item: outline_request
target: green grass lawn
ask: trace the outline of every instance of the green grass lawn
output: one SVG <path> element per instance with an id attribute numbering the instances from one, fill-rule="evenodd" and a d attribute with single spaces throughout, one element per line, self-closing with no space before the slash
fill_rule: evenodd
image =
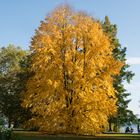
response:
<path id="1" fill-rule="evenodd" d="M 28 132 L 21 131 L 17 132 L 14 132 L 14 139 L 12 140 L 140 140 L 140 135 L 136 134 L 103 134 L 95 136 L 80 136 L 64 135 L 49 135 L 38 132 Z"/>

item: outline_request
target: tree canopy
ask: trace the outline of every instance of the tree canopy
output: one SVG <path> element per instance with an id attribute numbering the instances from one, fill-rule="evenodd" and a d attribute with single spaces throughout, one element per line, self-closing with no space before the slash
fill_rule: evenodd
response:
<path id="1" fill-rule="evenodd" d="M 112 117 L 110 117 L 109 122 L 112 123 L 113 123 L 118 127 L 121 125 L 128 124 L 136 122 L 136 117 L 131 110 L 128 109 L 128 105 L 131 100 L 127 97 L 130 96 L 130 93 L 128 93 L 124 86 L 124 82 L 130 83 L 134 75 L 135 74 L 131 71 L 129 69 L 130 66 L 126 63 L 126 47 L 122 47 L 120 43 L 118 38 L 117 37 L 117 27 L 115 24 L 111 24 L 111 23 L 108 16 L 107 17 L 106 15 L 105 20 L 102 24 L 104 31 L 109 36 L 112 45 L 110 46 L 111 48 L 113 44 L 113 54 L 114 58 L 115 58 L 120 61 L 125 63 L 121 69 L 120 74 L 114 77 L 114 84 L 113 82 L 114 87 L 117 92 L 116 96 L 117 96 L 118 99 L 117 104 L 118 108 L 117 111 L 117 115 Z M 115 45 L 115 49 L 114 47 Z M 111 128 L 110 129 L 111 131 Z"/>
<path id="2" fill-rule="evenodd" d="M 103 131 L 107 125 L 109 116 L 116 114 L 117 108 L 116 102 L 117 102 L 116 92 L 114 86 L 113 87 L 114 76 L 119 74 L 120 70 L 124 63 L 113 57 L 113 51 L 116 47 L 110 40 L 108 36 L 104 32 L 101 24 L 92 17 L 82 12 L 76 12 L 68 6 L 60 6 L 47 16 L 36 31 L 35 35 L 32 40 L 31 49 L 31 67 L 30 72 L 33 73 L 32 77 L 28 79 L 24 95 L 23 106 L 31 109 L 32 113 L 35 114 L 30 121 L 34 126 L 38 126 L 40 130 L 44 130 L 50 133 L 65 133 L 88 134 L 94 134 Z"/>
<path id="3" fill-rule="evenodd" d="M 21 102 L 20 95 L 21 92 L 23 87 L 23 83 L 18 75 L 22 70 L 21 69 L 20 63 L 26 55 L 26 51 L 22 50 L 20 47 L 16 47 L 13 45 L 9 45 L 8 47 L 4 47 L 0 48 L 0 110 L 1 114 L 8 118 L 10 128 L 11 122 L 15 123 L 16 122 L 21 118 L 22 118 L 22 114 L 21 116 L 23 110 L 21 106 Z"/>

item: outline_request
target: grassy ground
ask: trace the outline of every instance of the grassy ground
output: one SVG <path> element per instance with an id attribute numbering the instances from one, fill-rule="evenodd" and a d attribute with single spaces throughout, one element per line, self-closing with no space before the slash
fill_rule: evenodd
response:
<path id="1" fill-rule="evenodd" d="M 37 132 L 26 132 L 20 131 L 22 132 L 14 132 L 14 139 L 12 140 L 140 140 L 140 135 L 136 134 L 103 134 L 95 136 L 80 136 L 64 135 L 49 135 Z"/>

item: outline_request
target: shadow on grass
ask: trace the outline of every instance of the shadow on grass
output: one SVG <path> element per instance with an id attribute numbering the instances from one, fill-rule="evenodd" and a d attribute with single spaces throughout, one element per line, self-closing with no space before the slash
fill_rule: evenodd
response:
<path id="1" fill-rule="evenodd" d="M 123 135 L 119 136 L 121 135 L 114 135 L 114 136 L 109 134 L 104 136 L 79 136 L 63 135 L 49 135 L 38 133 L 31 133 L 33 132 L 24 133 L 26 132 L 22 133 L 23 132 L 17 133 L 18 132 L 14 133 L 13 138 L 12 140 L 140 140 L 140 135 L 126 135 L 128 134 Z"/>

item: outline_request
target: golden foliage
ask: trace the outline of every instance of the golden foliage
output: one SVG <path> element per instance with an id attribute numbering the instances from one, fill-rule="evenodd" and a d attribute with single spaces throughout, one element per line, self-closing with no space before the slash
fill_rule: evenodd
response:
<path id="1" fill-rule="evenodd" d="M 64 133 L 89 134 L 94 134 L 103 131 L 106 127 L 109 115 L 115 115 L 117 109 L 116 102 L 116 93 L 113 87 L 113 76 L 118 74 L 123 64 L 113 58 L 112 53 L 113 48 L 110 45 L 109 38 L 105 35 L 99 22 L 98 22 L 91 17 L 81 12 L 75 12 L 70 8 L 66 6 L 56 8 L 51 14 L 50 13 L 47 17 L 41 24 L 32 41 L 31 49 L 32 53 L 32 65 L 31 70 L 35 74 L 27 83 L 23 106 L 30 107 L 32 112 L 36 114 L 36 116 L 30 120 L 35 126 L 39 126 L 40 130 L 44 130 L 53 133 Z"/>

